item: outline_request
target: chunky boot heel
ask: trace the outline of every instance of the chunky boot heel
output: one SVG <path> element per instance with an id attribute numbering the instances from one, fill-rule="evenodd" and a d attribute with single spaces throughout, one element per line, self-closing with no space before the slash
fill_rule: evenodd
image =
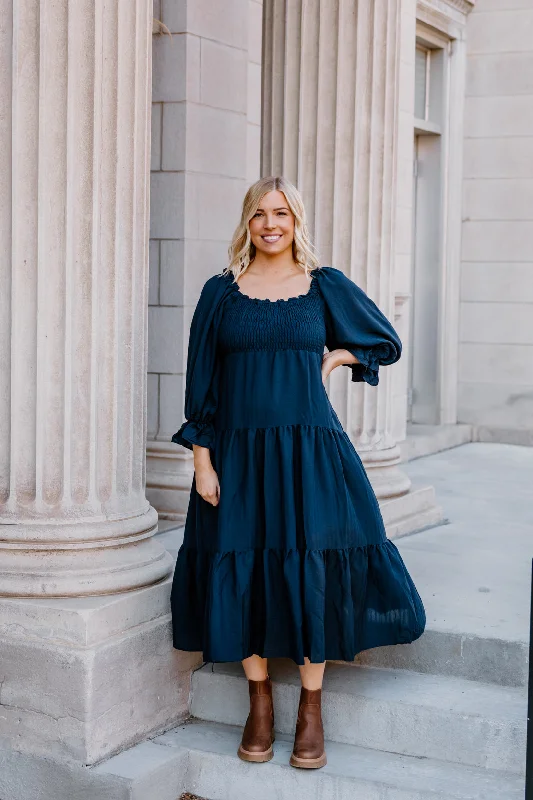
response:
<path id="1" fill-rule="evenodd" d="M 238 751 L 238 756 L 243 760 L 253 762 L 267 762 L 273 757 L 273 749 L 272 745 L 275 739 L 274 730 L 274 717 L 271 680 L 268 676 L 265 680 L 257 681 L 249 680 L 250 711 L 245 725 L 241 742 Z"/>
<path id="2" fill-rule="evenodd" d="M 321 709 L 321 689 L 311 690 L 302 687 L 300 697 L 293 752 L 290 758 L 290 766 L 310 769 L 323 767 L 327 762 L 324 746 L 324 736 Z"/>

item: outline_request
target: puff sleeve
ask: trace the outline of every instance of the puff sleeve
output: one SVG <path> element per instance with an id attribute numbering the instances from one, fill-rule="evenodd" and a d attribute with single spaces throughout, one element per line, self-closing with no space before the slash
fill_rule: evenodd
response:
<path id="1" fill-rule="evenodd" d="M 172 441 L 192 450 L 193 443 L 210 449 L 214 446 L 215 434 L 213 422 L 217 406 L 218 389 L 217 332 L 220 315 L 220 302 L 224 288 L 223 283 L 218 276 L 213 276 L 204 285 L 194 312 L 190 328 L 187 361 L 184 411 L 186 419 L 178 430 L 172 437 Z"/>
<path id="2" fill-rule="evenodd" d="M 387 318 L 362 289 L 339 270 L 332 267 L 321 267 L 318 271 L 321 292 L 324 298 L 326 307 L 326 345 L 328 350 L 345 349 L 352 353 L 360 363 L 348 364 L 352 371 L 351 381 L 364 381 L 373 386 L 379 383 L 379 366 L 394 364 L 401 356 L 402 344 L 397 333 Z"/>

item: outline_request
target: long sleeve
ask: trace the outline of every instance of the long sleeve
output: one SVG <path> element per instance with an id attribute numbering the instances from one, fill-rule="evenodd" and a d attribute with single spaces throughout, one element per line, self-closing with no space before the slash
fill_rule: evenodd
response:
<path id="1" fill-rule="evenodd" d="M 339 270 L 332 267 L 323 267 L 318 270 L 321 291 L 326 305 L 326 345 L 328 350 L 345 349 L 352 353 L 360 363 L 347 365 L 352 369 L 352 381 L 364 381 L 373 386 L 379 383 L 379 366 L 394 364 L 401 356 L 402 344 L 397 333 L 387 318 L 365 292 Z"/>
<path id="2" fill-rule="evenodd" d="M 193 444 L 211 448 L 214 444 L 215 436 L 213 422 L 217 406 L 218 392 L 217 332 L 220 313 L 220 301 L 224 293 L 224 282 L 217 276 L 213 276 L 205 283 L 193 315 L 190 330 L 188 347 L 184 411 L 186 420 L 172 437 L 172 441 L 192 450 Z"/>

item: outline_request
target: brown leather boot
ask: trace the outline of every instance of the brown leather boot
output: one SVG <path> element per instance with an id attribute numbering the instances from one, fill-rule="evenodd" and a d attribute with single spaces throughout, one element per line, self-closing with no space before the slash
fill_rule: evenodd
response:
<path id="1" fill-rule="evenodd" d="M 290 765 L 303 768 L 319 768 L 325 765 L 327 761 L 324 745 L 324 736 L 321 709 L 321 689 L 311 690 L 302 687 L 300 697 L 293 751 L 290 760 Z"/>
<path id="2" fill-rule="evenodd" d="M 270 760 L 273 756 L 272 744 L 275 738 L 274 731 L 274 716 L 272 696 L 272 684 L 269 676 L 265 680 L 257 681 L 249 680 L 250 711 L 245 725 L 241 742 L 238 751 L 238 756 L 245 761 L 258 762 L 265 762 Z"/>

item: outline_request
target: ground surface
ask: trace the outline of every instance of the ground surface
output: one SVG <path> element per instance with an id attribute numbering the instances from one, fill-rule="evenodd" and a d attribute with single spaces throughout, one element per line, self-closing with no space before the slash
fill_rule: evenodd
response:
<path id="1" fill-rule="evenodd" d="M 401 465 L 416 485 L 432 484 L 449 523 L 399 540 L 398 546 L 425 604 L 429 625 L 434 629 L 525 642 L 529 639 L 530 594 L 533 547 L 533 448 L 501 444 L 471 443 Z"/>

